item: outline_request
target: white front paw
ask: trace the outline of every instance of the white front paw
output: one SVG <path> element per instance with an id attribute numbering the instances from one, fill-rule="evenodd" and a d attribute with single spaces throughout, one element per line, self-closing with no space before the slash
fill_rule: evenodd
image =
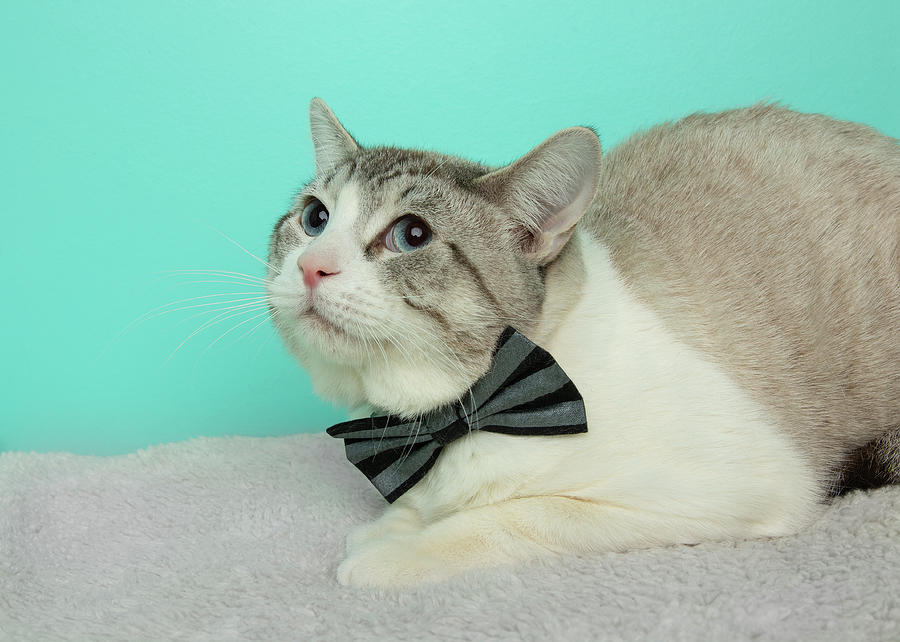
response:
<path id="1" fill-rule="evenodd" d="M 356 527 L 348 535 L 346 539 L 346 552 L 348 556 L 366 544 L 379 538 L 393 534 L 412 533 L 421 529 L 422 525 L 418 515 L 410 509 L 399 509 L 391 506 L 383 516 L 373 522 Z"/>
<path id="2" fill-rule="evenodd" d="M 433 572 L 429 557 L 419 552 L 414 536 L 390 535 L 367 543 L 354 550 L 337 568 L 337 578 L 340 584 L 358 587 L 389 587 L 406 586 L 439 579 Z"/>
<path id="3" fill-rule="evenodd" d="M 349 557 L 358 549 L 375 540 L 390 533 L 392 529 L 380 519 L 374 522 L 361 525 L 350 531 L 346 538 L 346 553 Z"/>

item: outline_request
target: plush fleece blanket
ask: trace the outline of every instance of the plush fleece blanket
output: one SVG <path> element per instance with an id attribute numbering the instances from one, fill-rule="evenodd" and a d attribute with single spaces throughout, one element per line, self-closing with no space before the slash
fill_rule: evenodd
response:
<path id="1" fill-rule="evenodd" d="M 816 525 L 800 535 L 778 539 L 709 544 L 581 557 L 478 572 L 441 584 L 391 592 L 341 587 L 334 578 L 348 530 L 377 515 L 385 502 L 344 457 L 342 443 L 319 434 L 289 437 L 199 439 L 108 458 L 55 454 L 6 453 L 0 456 L 0 640 L 566 640 L 900 640 L 900 486 L 853 493 L 834 501 Z"/>

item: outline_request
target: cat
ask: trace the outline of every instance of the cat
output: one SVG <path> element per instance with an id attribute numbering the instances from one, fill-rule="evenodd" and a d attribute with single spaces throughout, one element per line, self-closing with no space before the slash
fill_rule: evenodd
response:
<path id="1" fill-rule="evenodd" d="M 441 580 L 471 570 L 550 556 L 792 534 L 813 522 L 854 456 L 889 483 L 900 479 L 900 146 L 869 127 L 765 104 L 713 114 L 700 113 L 638 133 L 602 157 L 598 135 L 586 126 L 564 129 L 506 167 L 496 168 L 433 152 L 359 145 L 321 99 L 309 106 L 317 174 L 274 227 L 269 248 L 268 292 L 273 320 L 287 346 L 310 375 L 316 392 L 362 417 L 376 411 L 410 418 L 463 398 L 471 385 L 488 370 L 497 337 L 510 325 L 551 353 L 584 395 L 588 432 L 547 438 L 475 431 L 447 445 L 430 471 L 374 521 L 350 533 L 337 580 L 353 586 L 393 587 Z"/>

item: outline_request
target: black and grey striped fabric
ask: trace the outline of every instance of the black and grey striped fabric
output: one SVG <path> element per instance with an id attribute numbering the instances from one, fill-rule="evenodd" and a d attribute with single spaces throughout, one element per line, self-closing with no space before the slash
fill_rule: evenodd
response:
<path id="1" fill-rule="evenodd" d="M 327 430 L 329 435 L 344 439 L 348 459 L 364 473 L 389 502 L 393 502 L 421 479 L 434 464 L 443 446 L 474 430 L 483 430 L 514 435 L 560 435 L 587 432 L 585 409 L 582 398 L 574 384 L 548 352 L 537 346 L 510 326 L 499 338 L 490 370 L 471 387 L 469 397 L 461 402 L 442 407 L 414 420 L 388 416 L 377 416 L 335 424 Z"/>

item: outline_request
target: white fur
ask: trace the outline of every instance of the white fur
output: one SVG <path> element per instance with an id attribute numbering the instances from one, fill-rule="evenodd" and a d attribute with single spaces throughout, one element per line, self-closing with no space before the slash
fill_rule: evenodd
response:
<path id="1" fill-rule="evenodd" d="M 374 522 L 348 538 L 348 556 L 339 569 L 339 581 L 352 585 L 391 586 L 437 580 L 469 569 L 562 552 L 607 551 L 725 538 L 781 535 L 797 531 L 815 515 L 816 479 L 809 465 L 760 405 L 751 400 L 721 370 L 667 332 L 656 315 L 633 296 L 613 268 L 605 249 L 577 231 L 571 242 L 580 243 L 587 271 L 583 296 L 557 328 L 539 328 L 532 337 L 554 356 L 585 397 L 589 431 L 582 435 L 555 437 L 518 437 L 478 431 L 447 446 L 433 469 Z M 429 382 L 422 377 L 417 390 Z"/>

